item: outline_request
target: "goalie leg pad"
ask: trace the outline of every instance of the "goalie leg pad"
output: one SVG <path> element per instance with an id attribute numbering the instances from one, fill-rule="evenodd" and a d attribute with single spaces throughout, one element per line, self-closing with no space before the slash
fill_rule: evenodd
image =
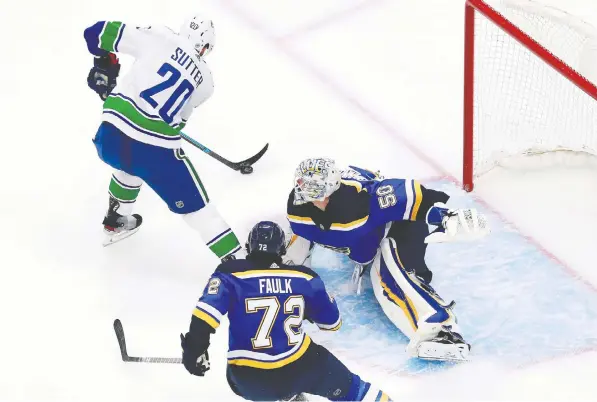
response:
<path id="1" fill-rule="evenodd" d="M 395 240 L 387 237 L 382 241 L 380 253 L 376 259 L 371 270 L 371 278 L 375 295 L 385 314 L 411 341 L 407 350 L 412 355 L 417 356 L 417 350 L 420 343 L 436 338 L 440 332 L 444 330 L 458 332 L 455 314 L 451 311 L 452 303 L 448 304 L 440 298 L 431 287 L 423 282 L 412 272 L 407 271 L 403 264 Z"/>
<path id="2" fill-rule="evenodd" d="M 286 228 L 285 233 L 287 242 L 286 247 L 286 252 L 283 258 L 283 263 L 290 265 L 301 265 L 311 268 L 311 257 L 314 246 L 314 242 L 308 240 L 293 233 L 290 228 Z"/>

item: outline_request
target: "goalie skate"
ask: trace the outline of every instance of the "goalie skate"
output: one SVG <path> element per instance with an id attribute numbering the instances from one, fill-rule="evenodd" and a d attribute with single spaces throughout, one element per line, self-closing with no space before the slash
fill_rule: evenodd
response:
<path id="1" fill-rule="evenodd" d="M 444 331 L 442 331 L 433 339 L 421 342 L 418 346 L 417 350 L 417 354 L 419 358 L 427 360 L 454 361 L 467 361 L 470 350 L 470 345 L 464 342 L 463 338 L 459 335 L 455 333 Z"/>

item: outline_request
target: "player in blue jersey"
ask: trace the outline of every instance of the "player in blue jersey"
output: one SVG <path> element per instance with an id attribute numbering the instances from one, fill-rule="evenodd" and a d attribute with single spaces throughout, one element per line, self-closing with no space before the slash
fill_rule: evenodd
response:
<path id="1" fill-rule="evenodd" d="M 470 349 L 460 334 L 452 308 L 453 304 L 446 304 L 430 286 L 432 274 L 425 261 L 427 243 L 477 239 L 487 234 L 489 230 L 485 217 L 473 209 L 451 210 L 444 207 L 449 198 L 446 193 L 426 188 L 416 181 L 396 178 L 385 179 L 378 174 L 352 166 L 341 172 L 332 159 L 316 158 L 302 161 L 295 173 L 295 185 L 287 204 L 287 216 L 294 235 L 288 258 L 298 263 L 305 264 L 314 243 L 348 255 L 355 263 L 353 278 L 359 293 L 361 277 L 369 270 L 376 297 L 388 317 L 411 341 L 406 349 L 410 355 L 422 358 L 441 360 L 465 360 Z M 430 234 L 428 225 L 436 226 L 436 230 Z"/>
<path id="2" fill-rule="evenodd" d="M 257 224 L 250 233 L 246 246 L 248 254 L 246 259 L 232 260 L 220 264 L 210 279 L 195 308 L 188 333 L 181 336 L 184 366 L 191 374 L 203 376 L 208 368 L 208 349 L 210 337 L 218 327 L 223 316 L 227 313 L 230 322 L 227 378 L 232 391 L 246 399 L 256 401 L 305 400 L 303 393 L 319 395 L 331 400 L 354 401 L 389 401 L 389 396 L 352 372 L 325 348 L 313 342 L 303 329 L 303 319 L 316 323 L 321 330 L 336 331 L 341 327 L 340 313 L 333 298 L 328 295 L 323 282 L 315 272 L 303 266 L 291 266 L 281 263 L 285 250 L 285 238 L 283 230 L 276 223 L 265 221 Z"/>

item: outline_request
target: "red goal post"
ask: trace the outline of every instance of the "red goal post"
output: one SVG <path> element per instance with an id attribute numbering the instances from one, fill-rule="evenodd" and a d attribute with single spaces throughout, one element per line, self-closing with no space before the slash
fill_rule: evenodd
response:
<path id="1" fill-rule="evenodd" d="M 556 56 L 547 42 L 565 30 L 579 34 L 562 47 L 579 47 L 578 54 L 583 58 L 587 41 L 594 41 L 589 25 L 562 12 L 563 18 L 555 14 L 552 22 L 548 14 L 535 17 L 533 9 L 519 11 L 519 22 L 524 19 L 533 20 L 535 31 L 550 30 L 541 44 L 520 26 L 483 0 L 467 0 L 465 8 L 464 96 L 463 188 L 467 191 L 473 191 L 474 179 L 486 169 L 496 165 L 501 154 L 527 153 L 527 148 L 542 148 L 540 152 L 557 149 L 596 153 L 597 135 L 597 94 L 597 87 L 562 59 Z M 534 8 L 540 4 L 528 1 Z"/>

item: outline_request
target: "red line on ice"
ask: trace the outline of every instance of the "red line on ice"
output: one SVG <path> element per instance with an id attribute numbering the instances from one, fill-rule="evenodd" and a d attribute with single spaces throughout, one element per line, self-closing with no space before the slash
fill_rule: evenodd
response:
<path id="1" fill-rule="evenodd" d="M 305 28 L 292 34 L 279 37 L 273 36 L 267 28 L 237 4 L 237 0 L 224 0 L 220 3 L 230 12 L 273 44 L 275 48 L 308 72 L 332 93 L 358 111 L 390 136 L 399 139 L 407 149 L 432 168 L 441 174 L 433 179 L 444 178 L 453 182 L 457 187 L 462 187 L 462 182 L 451 174 L 442 166 L 412 142 L 391 124 L 360 100 L 357 95 L 350 93 L 347 87 L 336 81 L 308 59 L 295 50 L 287 39 L 294 37 L 296 33 L 307 32 Z M 551 252 L 532 236 L 526 234 L 488 202 L 472 192 L 471 195 L 474 200 L 496 215 L 505 223 L 511 226 L 530 243 L 534 245 L 546 256 L 561 266 L 571 276 L 584 284 L 593 291 L 597 293 L 597 287 L 586 279 L 578 272 Z M 378 2 L 371 0 L 323 19 L 307 27 L 309 30 L 322 28 L 329 23 L 337 21 L 341 17 L 345 17 L 363 9 L 366 5 L 377 4 Z M 520 368 L 546 361 L 570 356 L 570 354 L 566 354 L 553 358 L 548 358 L 526 365 L 520 366 Z M 576 354 L 582 354 L 590 351 L 597 350 L 597 346 L 579 350 Z"/>

